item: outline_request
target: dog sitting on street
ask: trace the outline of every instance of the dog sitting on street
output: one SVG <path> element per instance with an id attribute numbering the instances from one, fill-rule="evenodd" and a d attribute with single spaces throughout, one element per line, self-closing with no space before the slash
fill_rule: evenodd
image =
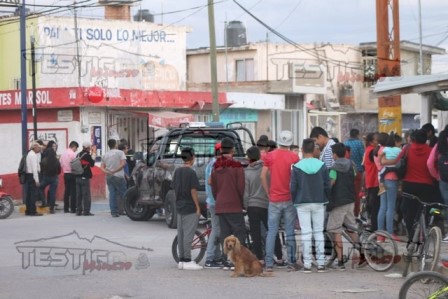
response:
<path id="1" fill-rule="evenodd" d="M 272 276 L 271 273 L 263 273 L 263 267 L 261 263 L 251 251 L 241 244 L 239 240 L 233 235 L 229 235 L 224 241 L 224 253 L 229 257 L 230 261 L 234 264 L 235 268 L 233 273 L 232 273 L 231 277 L 238 277 L 242 275 L 246 277 L 263 276 Z"/>

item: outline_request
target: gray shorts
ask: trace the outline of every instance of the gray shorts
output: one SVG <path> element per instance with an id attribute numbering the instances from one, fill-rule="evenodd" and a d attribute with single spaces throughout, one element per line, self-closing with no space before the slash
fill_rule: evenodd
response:
<path id="1" fill-rule="evenodd" d="M 354 214 L 354 203 L 341 206 L 335 208 L 330 211 L 327 224 L 327 231 L 333 233 L 342 233 L 342 225 L 344 224 L 355 227 L 357 226 L 356 221 Z"/>

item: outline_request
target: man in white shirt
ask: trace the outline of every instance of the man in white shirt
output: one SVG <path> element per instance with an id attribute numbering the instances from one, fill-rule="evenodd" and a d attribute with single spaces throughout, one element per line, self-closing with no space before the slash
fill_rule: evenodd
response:
<path id="1" fill-rule="evenodd" d="M 41 146 L 37 142 L 33 142 L 30 147 L 30 150 L 27 155 L 26 160 L 26 178 L 25 183 L 26 193 L 26 198 L 25 202 L 26 204 L 26 208 L 25 215 L 30 216 L 42 216 L 42 214 L 36 212 L 36 199 L 39 192 L 38 188 L 40 185 L 39 176 L 40 168 L 39 154 L 41 150 Z"/>
<path id="2" fill-rule="evenodd" d="M 123 213 L 122 209 L 123 205 L 122 203 L 124 199 L 124 194 L 126 191 L 126 183 L 124 171 L 124 168 L 126 164 L 126 157 L 123 151 L 117 149 L 117 141 L 114 139 L 109 139 L 108 142 L 108 146 L 110 150 L 102 157 L 101 169 L 106 175 L 106 180 L 109 192 L 109 201 L 111 212 L 112 217 L 119 217 L 119 214 Z M 117 196 L 120 196 L 121 203 L 117 203 Z"/>

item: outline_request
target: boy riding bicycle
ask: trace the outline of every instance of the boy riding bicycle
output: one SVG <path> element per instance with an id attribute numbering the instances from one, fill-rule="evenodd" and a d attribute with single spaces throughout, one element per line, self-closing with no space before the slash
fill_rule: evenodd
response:
<path id="1" fill-rule="evenodd" d="M 357 226 L 354 214 L 355 193 L 354 188 L 356 171 L 353 164 L 350 160 L 345 158 L 346 149 L 343 143 L 337 143 L 331 146 L 333 154 L 334 163 L 330 170 L 329 174 L 332 186 L 330 199 L 327 208 L 329 214 L 327 226 L 327 231 L 333 234 L 336 253 L 337 253 L 338 264 L 334 267 L 339 270 L 344 271 L 345 267 L 343 259 L 343 246 L 341 233 L 344 225 L 356 227 Z M 360 258 L 358 265 L 363 265 L 366 263 L 364 255 L 361 252 L 361 244 L 359 244 Z M 354 242 L 359 242 L 358 235 L 352 232 L 348 232 Z"/>

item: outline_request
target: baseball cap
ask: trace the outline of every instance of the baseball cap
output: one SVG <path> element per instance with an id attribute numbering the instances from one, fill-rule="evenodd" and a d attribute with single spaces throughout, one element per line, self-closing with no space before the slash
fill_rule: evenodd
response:
<path id="1" fill-rule="evenodd" d="M 222 145 L 220 142 L 218 143 L 216 143 L 214 147 L 215 151 L 217 151 L 221 149 Z"/>
<path id="2" fill-rule="evenodd" d="M 87 148 L 92 146 L 91 142 L 89 141 L 84 141 L 82 144 L 83 148 Z"/>
<path id="3" fill-rule="evenodd" d="M 288 146 L 292 145 L 293 141 L 293 135 L 291 131 L 285 130 L 283 132 L 282 130 L 277 141 L 277 144 L 281 146 Z"/>

